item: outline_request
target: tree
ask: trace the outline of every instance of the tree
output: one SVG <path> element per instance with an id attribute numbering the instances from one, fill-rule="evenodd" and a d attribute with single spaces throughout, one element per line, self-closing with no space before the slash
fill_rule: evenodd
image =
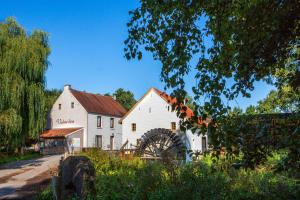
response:
<path id="1" fill-rule="evenodd" d="M 47 118 L 48 113 L 51 109 L 56 100 L 62 92 L 62 91 L 57 89 L 54 89 L 50 90 L 45 90 L 45 108 L 44 106 L 45 116 L 46 114 L 45 118 Z"/>
<path id="2" fill-rule="evenodd" d="M 124 89 L 120 88 L 116 90 L 113 94 L 113 96 L 115 96 L 117 101 L 127 110 L 131 109 L 132 107 L 136 102 L 135 97 L 134 99 L 134 94 L 130 91 L 125 91 Z"/>
<path id="3" fill-rule="evenodd" d="M 4 22 L 0 22 L 0 139 L 1 137 L 0 145 L 3 149 L 4 146 L 6 150 L 11 150 L 16 147 L 19 147 L 25 144 L 25 140 L 29 138 L 36 138 L 43 129 L 45 122 L 44 114 L 45 102 L 44 88 L 45 82 L 45 75 L 48 65 L 48 57 L 50 50 L 48 43 L 48 38 L 46 33 L 42 31 L 34 31 L 29 35 L 13 18 L 8 18 Z"/>
<path id="4" fill-rule="evenodd" d="M 185 98 L 186 102 L 185 103 L 186 106 L 193 110 L 195 110 L 195 107 L 193 98 L 189 95 L 187 94 Z"/>
<path id="5" fill-rule="evenodd" d="M 282 1 L 261 0 L 255 1 L 211 0 L 172 0 L 159 1 L 141 0 L 140 7 L 130 12 L 131 19 L 128 23 L 128 37 L 125 41 L 125 58 L 130 59 L 142 59 L 142 49 L 151 52 L 155 60 L 159 60 L 162 65 L 161 78 L 165 83 L 167 88 L 173 89 L 172 96 L 176 97 L 179 105 L 183 102 L 186 95 L 185 86 L 186 77 L 192 70 L 196 70 L 195 80 L 197 84 L 193 87 L 194 99 L 197 104 L 193 121 L 198 122 L 198 114 L 204 118 L 208 115 L 212 116 L 212 121 L 208 126 L 210 141 L 217 155 L 220 155 L 221 149 L 225 146 L 228 157 L 243 152 L 244 165 L 253 167 L 265 159 L 270 150 L 269 145 L 282 146 L 277 140 L 273 140 L 268 133 L 267 125 L 270 124 L 271 118 L 257 121 L 262 123 L 256 126 L 252 124 L 246 125 L 249 121 L 255 123 L 256 119 L 249 119 L 254 116 L 241 117 L 231 116 L 230 107 L 223 103 L 222 99 L 233 100 L 239 96 L 250 97 L 250 92 L 254 90 L 254 82 L 263 81 L 276 86 L 279 91 L 285 87 L 289 87 L 293 94 L 300 94 L 300 68 L 300 5 L 298 0 Z M 299 146 L 298 142 L 299 128 L 290 133 L 288 128 L 278 132 L 282 140 L 292 142 L 283 146 L 291 152 L 288 157 L 290 161 L 299 156 L 299 152 L 295 151 Z M 198 128 L 186 120 L 181 127 L 194 130 Z M 292 121 L 297 124 L 298 115 L 294 115 Z M 180 115 L 180 107 L 178 106 L 177 114 Z M 211 41 L 211 45 L 207 45 L 207 41 Z M 292 97 L 293 101 L 300 102 Z"/>
<path id="6" fill-rule="evenodd" d="M 245 97 L 250 97 L 250 91 L 254 90 L 254 82 L 262 80 L 271 83 L 285 82 L 293 85 L 295 89 L 299 88 L 300 24 L 300 5 L 298 0 L 286 1 L 267 1 L 263 0 L 255 1 L 194 0 L 174 1 L 158 1 L 141 0 L 141 6 L 130 13 L 131 19 L 128 24 L 128 37 L 125 41 L 125 55 L 127 59 L 142 58 L 142 47 L 153 53 L 154 59 L 159 60 L 162 64 L 161 78 L 166 83 L 166 87 L 174 89 L 173 95 L 182 100 L 186 93 L 184 89 L 185 84 L 184 77 L 194 68 L 197 72 L 195 76 L 197 84 L 193 89 L 196 100 L 204 96 L 205 101 L 199 105 L 200 114 L 209 113 L 215 118 L 224 115 L 229 108 L 220 101 L 222 97 L 232 100 L 241 94 Z M 287 73 L 285 78 L 275 77 L 276 74 L 282 70 Z M 212 39 L 212 46 L 206 46 L 206 41 Z M 196 64 L 192 66 L 192 60 L 199 60 Z"/>
<path id="7" fill-rule="evenodd" d="M 275 90 L 270 91 L 266 98 L 262 100 L 258 101 L 258 102 L 257 106 L 249 106 L 246 110 L 246 114 L 257 114 L 270 113 L 291 112 L 299 112 L 300 110 L 300 93 L 294 92 L 296 91 L 291 88 L 292 87 L 286 86 L 285 87 Z"/>
<path id="8" fill-rule="evenodd" d="M 252 115 L 257 114 L 257 111 L 255 106 L 251 105 L 247 107 L 245 113 L 249 115 Z"/>

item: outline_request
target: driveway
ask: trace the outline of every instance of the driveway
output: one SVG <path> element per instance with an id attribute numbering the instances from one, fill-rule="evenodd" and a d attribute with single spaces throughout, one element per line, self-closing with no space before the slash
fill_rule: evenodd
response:
<path id="1" fill-rule="evenodd" d="M 0 200 L 7 199 L 26 199 L 26 196 L 30 195 L 33 191 L 39 187 L 46 181 L 48 183 L 51 176 L 51 171 L 56 169 L 59 163 L 59 161 L 62 155 L 53 155 L 51 156 L 45 156 L 41 158 L 29 160 L 19 161 L 0 166 Z M 36 188 L 32 187 L 35 186 Z"/>

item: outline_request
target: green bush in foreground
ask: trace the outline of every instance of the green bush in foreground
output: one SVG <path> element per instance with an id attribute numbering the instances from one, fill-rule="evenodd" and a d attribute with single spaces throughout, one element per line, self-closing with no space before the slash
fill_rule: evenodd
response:
<path id="1" fill-rule="evenodd" d="M 96 185 L 97 193 L 91 195 L 91 199 L 257 199 L 297 199 L 300 195 L 300 187 L 295 180 L 279 174 L 275 174 L 267 169 L 246 170 L 242 169 L 238 170 L 230 168 L 223 170 L 219 167 L 220 163 L 214 164 L 208 156 L 200 162 L 190 163 L 179 166 L 165 166 L 157 162 L 146 162 L 134 157 L 128 158 L 120 158 L 116 156 L 109 155 L 101 151 L 94 150 L 85 153 L 93 162 L 97 172 L 97 176 Z"/>

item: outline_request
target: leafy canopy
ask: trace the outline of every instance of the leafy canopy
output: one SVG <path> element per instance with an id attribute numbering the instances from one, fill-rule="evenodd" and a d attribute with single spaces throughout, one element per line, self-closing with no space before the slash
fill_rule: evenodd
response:
<path id="1" fill-rule="evenodd" d="M 129 90 L 127 91 L 122 88 L 118 88 L 113 94 L 113 95 L 120 104 L 127 110 L 131 109 L 132 107 L 136 102 L 135 97 L 134 99 L 134 94 L 130 91 Z M 108 93 L 105 93 L 104 96 L 112 96 Z"/>
<path id="2" fill-rule="evenodd" d="M 208 113 L 214 117 L 223 115 L 229 108 L 221 101 L 222 96 L 231 101 L 239 95 L 249 97 L 251 92 L 254 88 L 255 81 L 264 81 L 277 84 L 284 83 L 292 85 L 297 88 L 299 84 L 299 70 L 300 5 L 298 0 L 286 1 L 268 1 L 262 0 L 254 1 L 192 0 L 168 0 L 162 1 L 140 0 L 140 7 L 130 12 L 131 19 L 128 24 L 128 37 L 125 43 L 125 55 L 127 59 L 142 58 L 142 46 L 147 51 L 152 52 L 155 59 L 159 60 L 162 64 L 161 78 L 166 84 L 166 88 L 176 89 L 173 93 L 178 99 L 182 99 L 187 94 L 184 90 L 185 84 L 184 77 L 192 70 L 196 70 L 195 78 L 197 83 L 193 89 L 196 101 L 203 96 L 203 102 L 199 103 L 200 114 Z M 205 41 L 212 40 L 212 46 L 207 46 Z M 285 76 L 275 76 L 283 72 Z M 195 65 L 192 60 L 197 60 Z"/>

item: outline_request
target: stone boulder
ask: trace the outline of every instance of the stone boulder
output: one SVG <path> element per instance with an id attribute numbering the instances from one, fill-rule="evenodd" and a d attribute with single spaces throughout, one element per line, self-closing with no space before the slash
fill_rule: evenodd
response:
<path id="1" fill-rule="evenodd" d="M 59 192 L 61 199 L 66 199 L 71 198 L 75 196 L 81 199 L 85 199 L 88 194 L 95 192 L 95 187 L 94 183 L 95 177 L 95 170 L 91 161 L 87 157 L 83 156 L 70 156 L 61 162 L 59 173 L 59 186 L 60 190 Z"/>

